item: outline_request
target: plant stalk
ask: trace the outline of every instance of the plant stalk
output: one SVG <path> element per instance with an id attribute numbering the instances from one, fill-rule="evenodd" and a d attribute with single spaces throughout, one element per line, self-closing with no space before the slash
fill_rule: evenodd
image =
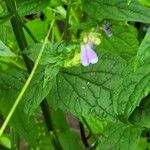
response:
<path id="1" fill-rule="evenodd" d="M 20 49 L 22 52 L 27 46 L 27 42 L 23 32 L 22 25 L 20 22 L 19 17 L 16 13 L 15 14 L 11 19 L 11 21 L 10 19 L 12 25 L 15 36 Z M 51 118 L 48 107 L 46 106 L 48 105 L 46 99 L 45 99 L 40 103 L 41 107 L 44 117 L 48 130 L 52 131 L 50 130 L 54 129 L 52 127 L 51 121 Z M 6 5 L 10 14 L 14 12 L 16 12 L 15 3 L 13 0 L 5 0 Z M 32 71 L 33 66 L 33 62 L 29 59 L 28 58 L 26 55 L 22 54 L 24 61 L 29 73 Z"/>

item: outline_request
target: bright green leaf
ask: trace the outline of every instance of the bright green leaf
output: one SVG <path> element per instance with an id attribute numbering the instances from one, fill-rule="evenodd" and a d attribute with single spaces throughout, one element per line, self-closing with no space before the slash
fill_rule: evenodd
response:
<path id="1" fill-rule="evenodd" d="M 139 0 L 141 4 L 148 6 L 150 6 L 150 1 L 148 0 Z"/>
<path id="2" fill-rule="evenodd" d="M 48 29 L 48 23 L 44 21 L 42 21 L 42 20 L 38 18 L 39 19 L 35 19 L 26 23 L 26 25 L 29 29 L 33 35 L 36 39 L 38 41 L 40 41 L 44 39 L 47 33 Z M 26 38 L 28 42 L 29 43 L 31 44 L 33 42 L 30 36 L 27 32 L 25 32 Z"/>
<path id="3" fill-rule="evenodd" d="M 11 147 L 11 143 L 9 138 L 5 136 L 1 136 L 3 137 L 0 137 L 0 144 L 8 148 L 9 150 Z"/>
<path id="4" fill-rule="evenodd" d="M 11 52 L 11 51 L 0 39 L 0 57 L 14 57 L 15 55 L 15 54 Z"/>

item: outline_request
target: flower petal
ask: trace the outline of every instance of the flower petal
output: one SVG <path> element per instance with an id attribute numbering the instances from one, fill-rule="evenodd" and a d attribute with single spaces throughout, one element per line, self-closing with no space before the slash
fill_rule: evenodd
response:
<path id="1" fill-rule="evenodd" d="M 81 64 L 84 66 L 88 66 L 90 64 L 87 53 L 86 47 L 83 45 L 81 45 L 81 55 L 80 53 L 81 60 Z"/>
<path id="2" fill-rule="evenodd" d="M 87 45 L 86 49 L 88 58 L 88 61 L 92 64 L 94 64 L 98 62 L 98 59 L 97 55 L 93 49 L 92 49 L 90 45 Z"/>

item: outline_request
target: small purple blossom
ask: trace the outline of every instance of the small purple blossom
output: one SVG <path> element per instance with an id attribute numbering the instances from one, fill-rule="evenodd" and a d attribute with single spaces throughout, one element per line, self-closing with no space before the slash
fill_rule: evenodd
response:
<path id="1" fill-rule="evenodd" d="M 105 33 L 108 37 L 111 37 L 112 35 L 111 29 L 111 25 L 109 23 L 105 23 L 107 24 L 104 24 L 103 29 Z"/>
<path id="2" fill-rule="evenodd" d="M 88 66 L 90 64 L 94 64 L 98 62 L 98 58 L 97 55 L 93 49 L 94 48 L 94 44 L 92 43 L 88 43 L 86 44 L 82 44 L 81 47 L 81 56 L 80 54 L 81 60 L 81 64 L 84 66 Z"/>

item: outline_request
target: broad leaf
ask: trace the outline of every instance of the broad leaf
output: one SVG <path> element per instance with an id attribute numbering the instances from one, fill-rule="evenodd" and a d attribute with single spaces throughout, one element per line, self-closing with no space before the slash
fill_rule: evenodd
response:
<path id="1" fill-rule="evenodd" d="M 14 57 L 16 55 L 12 52 L 11 51 L 0 39 L 0 57 Z"/>
<path id="2" fill-rule="evenodd" d="M 124 119 L 129 117 L 130 115 L 139 104 L 142 99 L 143 98 L 147 96 L 150 91 L 150 72 L 149 68 L 150 66 L 150 62 L 146 64 L 145 64 L 139 68 L 134 72 L 127 74 L 127 75 L 123 80 L 122 85 L 118 88 L 114 94 L 114 105 L 115 111 L 118 115 L 120 118 Z"/>
<path id="3" fill-rule="evenodd" d="M 150 14 L 148 13 L 146 13 L 150 11 L 150 8 L 147 7 L 142 5 L 137 1 L 139 0 L 132 0 L 130 4 L 131 5 L 128 5 L 127 0 L 92 0 L 83 0 L 83 7 L 84 11 L 92 17 L 93 17 L 98 20 L 102 18 L 103 19 L 112 19 L 122 21 L 135 21 L 147 23 L 150 23 L 149 17 L 150 19 Z"/>
<path id="4" fill-rule="evenodd" d="M 150 27 L 149 30 L 148 30 L 146 35 L 139 48 L 138 51 L 135 61 L 135 70 L 140 66 L 145 63 L 145 62 L 150 56 Z"/>
<path id="5" fill-rule="evenodd" d="M 44 84 L 44 69 L 39 68 L 36 73 L 28 88 L 23 97 L 22 102 L 25 108 L 24 109 L 25 113 L 29 116 L 34 112 L 44 98 L 46 97 L 50 90 L 53 84 L 53 78 L 52 78 L 45 83 L 45 87 Z M 26 72 L 22 71 L 19 70 L 12 67 L 11 69 L 10 67 L 5 70 L 6 71 L 2 70 L 0 72 L 1 72 L 0 77 L 0 94 L 2 94 L 5 98 L 6 99 L 11 102 L 11 107 L 14 102 L 14 101 L 18 95 L 24 84 L 28 75 Z"/>
<path id="6" fill-rule="evenodd" d="M 139 43 L 137 37 L 137 32 L 135 28 L 129 25 L 125 25 L 120 23 L 121 24 L 112 24 L 111 28 L 110 29 L 112 33 L 112 36 L 110 37 L 107 36 L 103 30 L 103 35 L 101 43 L 99 47 L 101 50 L 114 52 L 117 53 L 123 58 L 127 60 L 128 60 L 134 56 L 136 55 L 138 48 Z"/>
<path id="7" fill-rule="evenodd" d="M 66 111 L 70 111 L 75 114 L 80 116 L 82 115 L 87 117 L 90 116 L 99 117 L 99 119 L 109 119 L 114 121 L 115 113 L 114 115 L 113 104 L 113 100 L 112 98 L 114 90 L 118 88 L 118 87 L 121 83 L 122 79 L 122 73 L 125 66 L 126 68 L 126 62 L 118 56 L 107 53 L 101 53 L 99 54 L 100 58 L 99 61 L 96 65 L 92 65 L 86 68 L 87 67 L 81 67 L 70 69 L 64 70 L 60 73 L 57 76 L 56 83 L 50 98 L 55 108 L 59 107 L 64 110 Z"/>
<path id="8" fill-rule="evenodd" d="M 103 133 L 105 130 L 108 124 L 107 121 L 100 121 L 99 119 L 95 119 L 94 117 L 92 118 L 85 118 L 86 121 L 89 127 L 93 134 L 103 134 Z"/>
<path id="9" fill-rule="evenodd" d="M 39 12 L 43 10 L 48 4 L 50 0 L 17 0 L 17 4 L 18 10 L 17 8 L 18 13 L 22 16 L 31 14 Z"/>
<path id="10" fill-rule="evenodd" d="M 58 62 L 60 59 L 58 55 L 55 50 L 56 50 L 53 45 L 49 43 L 50 44 L 47 44 L 45 48 L 39 63 L 43 65 L 53 64 Z M 24 52 L 31 60 L 35 61 L 38 55 L 39 51 L 40 47 L 41 49 L 42 44 L 38 43 L 36 44 L 30 45 Z"/>
<path id="11" fill-rule="evenodd" d="M 113 123 L 115 124 L 110 124 L 109 128 L 108 128 L 104 134 L 104 136 L 100 137 L 98 145 L 99 146 L 95 149 L 98 150 L 133 150 L 137 149 L 140 135 L 141 133 L 140 129 L 135 127 L 131 125 L 127 125 L 119 123 Z"/>
<path id="12" fill-rule="evenodd" d="M 140 104 L 134 111 L 131 115 L 129 119 L 131 122 L 142 127 L 150 128 L 150 95 L 149 95 L 143 99 Z"/>

